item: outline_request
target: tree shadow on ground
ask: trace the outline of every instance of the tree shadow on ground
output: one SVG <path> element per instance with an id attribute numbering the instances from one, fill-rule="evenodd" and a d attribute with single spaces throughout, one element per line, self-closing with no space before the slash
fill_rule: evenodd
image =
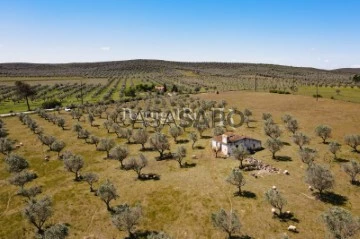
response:
<path id="1" fill-rule="evenodd" d="M 179 139 L 181 140 L 177 140 L 177 144 L 185 144 L 189 142 L 189 140 L 185 139 Z"/>
<path id="2" fill-rule="evenodd" d="M 262 147 L 261 148 L 254 150 L 250 150 L 250 154 L 252 155 L 256 153 L 265 149 L 266 148 Z"/>
<path id="3" fill-rule="evenodd" d="M 241 194 L 238 193 L 240 192 L 236 192 L 235 191 L 234 196 L 243 197 L 247 198 L 256 199 L 256 197 L 257 197 L 255 193 L 251 192 L 252 191 L 243 190 Z"/>
<path id="4" fill-rule="evenodd" d="M 339 158 L 335 158 L 334 160 L 335 162 L 344 163 L 349 162 L 349 160 L 347 159 Z"/>
<path id="5" fill-rule="evenodd" d="M 348 200 L 348 198 L 339 194 L 337 194 L 333 192 L 326 192 L 321 195 L 319 193 L 315 193 L 316 197 L 320 200 L 325 203 L 328 203 L 334 205 L 344 205 Z"/>
<path id="6" fill-rule="evenodd" d="M 360 187 L 360 181 L 351 181 L 351 183 L 352 185 Z"/>
<path id="7" fill-rule="evenodd" d="M 282 144 L 286 146 L 291 146 L 291 144 L 287 142 L 283 141 L 282 140 Z"/>
<path id="8" fill-rule="evenodd" d="M 135 232 L 133 237 L 128 236 L 123 239 L 146 239 L 149 235 L 153 234 L 157 235 L 160 233 L 157 231 L 144 230 L 139 230 Z"/>
<path id="9" fill-rule="evenodd" d="M 154 149 L 150 147 L 144 147 L 146 148 L 141 148 L 140 151 L 143 152 L 154 151 Z"/>
<path id="10" fill-rule="evenodd" d="M 278 161 L 292 161 L 292 158 L 288 156 L 277 156 L 274 158 Z"/>
<path id="11" fill-rule="evenodd" d="M 160 156 L 155 157 L 156 161 L 170 160 L 175 158 L 175 154 L 171 153 L 170 153 L 163 154 L 163 156 L 161 159 Z"/>
<path id="12" fill-rule="evenodd" d="M 153 173 L 150 173 L 146 174 L 142 174 L 137 178 L 142 181 L 154 180 L 157 181 L 155 180 L 160 180 L 160 175 Z"/>
<path id="13" fill-rule="evenodd" d="M 249 129 L 255 129 L 257 127 L 255 126 L 250 125 L 246 127 Z"/>
<path id="14" fill-rule="evenodd" d="M 199 138 L 203 139 L 211 139 L 213 137 L 211 136 L 203 136 Z"/>
<path id="15" fill-rule="evenodd" d="M 280 214 L 282 215 L 275 214 L 276 217 L 280 219 L 281 222 L 286 222 L 290 221 L 298 223 L 301 221 L 295 217 L 293 213 L 285 213 L 287 212 Z"/>
<path id="16" fill-rule="evenodd" d="M 206 148 L 203 146 L 195 146 L 194 149 L 196 149 L 201 150 Z"/>
<path id="17" fill-rule="evenodd" d="M 182 168 L 192 168 L 196 166 L 196 163 L 188 163 L 186 161 L 184 165 L 182 165 Z"/>
<path id="18" fill-rule="evenodd" d="M 244 235 L 240 236 L 231 236 L 230 239 L 254 239 L 254 238 L 248 235 Z"/>

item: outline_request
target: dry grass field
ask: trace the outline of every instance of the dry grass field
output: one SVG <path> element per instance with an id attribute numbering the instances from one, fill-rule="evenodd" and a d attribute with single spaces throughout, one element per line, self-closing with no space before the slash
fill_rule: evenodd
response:
<path id="1" fill-rule="evenodd" d="M 317 162 L 328 166 L 335 175 L 336 183 L 333 192 L 347 198 L 342 206 L 349 210 L 355 215 L 360 215 L 360 188 L 350 184 L 348 176 L 342 171 L 340 162 L 334 162 L 327 148 L 314 133 L 314 128 L 320 124 L 327 124 L 333 128 L 332 139 L 342 143 L 346 134 L 360 133 L 360 104 L 322 99 L 317 100 L 307 96 L 244 92 L 228 92 L 217 94 L 204 93 L 196 96 L 208 100 L 226 100 L 230 106 L 235 106 L 240 110 L 247 108 L 252 109 L 254 122 L 250 123 L 251 129 L 245 126 L 235 129 L 235 132 L 259 139 L 264 143 L 266 139 L 263 130 L 262 112 L 270 112 L 284 132 L 280 139 L 288 143 L 277 155 L 290 157 L 289 161 L 275 161 L 268 150 L 259 151 L 253 156 L 282 170 L 288 170 L 291 175 L 277 174 L 265 174 L 255 178 L 245 173 L 247 182 L 243 189 L 255 194 L 256 198 L 237 197 L 232 195 L 237 189 L 224 181 L 233 168 L 238 166 L 238 161 L 231 158 L 215 158 L 210 148 L 210 139 L 201 139 L 196 143 L 206 148 L 191 150 L 191 143 L 182 144 L 188 148 L 187 161 L 197 163 L 195 168 L 180 168 L 175 160 L 156 161 L 157 152 L 144 152 L 150 163 L 144 170 L 145 173 L 156 173 L 161 175 L 160 181 L 138 181 L 134 171 L 124 171 L 119 169 L 119 161 L 104 159 L 106 152 L 95 151 L 95 146 L 78 139 L 70 127 L 78 121 L 72 119 L 69 113 L 61 112 L 67 123 L 67 129 L 63 130 L 36 115 L 31 115 L 44 129 L 45 134 L 49 134 L 66 142 L 66 150 L 82 155 L 85 161 L 85 166 L 81 172 L 95 172 L 99 174 L 101 183 L 108 179 L 114 183 L 120 196 L 111 206 L 126 202 L 130 204 L 141 203 L 144 215 L 138 230 L 163 230 L 176 239 L 210 239 L 225 238 L 224 234 L 214 229 L 211 223 L 210 214 L 223 208 L 229 211 L 231 207 L 238 212 L 242 226 L 241 235 L 247 235 L 251 238 L 275 239 L 287 231 L 287 227 L 291 224 L 297 226 L 299 233 L 288 233 L 291 238 L 300 239 L 325 238 L 325 231 L 319 215 L 333 204 L 320 201 L 313 197 L 304 180 L 306 166 L 298 158 L 298 147 L 291 142 L 290 133 L 286 132 L 281 121 L 281 116 L 288 112 L 299 121 L 301 131 L 311 136 L 310 147 L 315 148 L 319 151 Z M 48 223 L 64 222 L 70 225 L 70 239 L 92 237 L 101 239 L 124 238 L 126 234 L 117 230 L 111 223 L 111 218 L 104 203 L 89 190 L 89 186 L 84 182 L 73 182 L 74 175 L 66 171 L 54 152 L 48 152 L 35 135 L 15 117 L 3 119 L 9 132 L 9 137 L 25 144 L 14 152 L 26 157 L 30 164 L 30 169 L 35 171 L 39 177 L 28 185 L 43 185 L 43 195 L 51 195 L 54 205 L 54 214 Z M 17 188 L 8 183 L 4 160 L 0 160 L 0 238 L 8 239 L 25 238 L 34 238 L 34 228 L 23 218 L 21 213 L 25 204 L 24 199 L 16 195 Z M 270 205 L 265 201 L 263 193 L 275 184 L 289 202 L 285 209 L 293 212 L 297 220 L 284 222 L 272 217 Z M 346 160 L 351 159 L 360 160 L 360 155 L 351 151 L 350 147 L 343 145 L 339 157 Z M 95 135 L 104 137 L 108 135 L 105 128 L 90 127 L 88 122 L 81 121 L 81 125 Z M 140 145 L 128 144 L 131 157 L 139 154 Z M 44 155 L 51 155 L 50 162 L 44 161 Z M 169 139 L 173 153 L 177 146 Z M 125 139 L 116 139 L 118 144 L 125 144 Z M 96 118 L 96 124 L 102 125 L 103 119 Z M 212 131 L 208 130 L 203 134 L 211 137 Z M 191 159 L 191 155 L 197 155 L 198 159 Z M 164 127 L 163 132 L 168 132 L 168 128 Z M 180 137 L 186 140 L 187 134 Z M 115 138 L 115 133 L 109 136 Z"/>

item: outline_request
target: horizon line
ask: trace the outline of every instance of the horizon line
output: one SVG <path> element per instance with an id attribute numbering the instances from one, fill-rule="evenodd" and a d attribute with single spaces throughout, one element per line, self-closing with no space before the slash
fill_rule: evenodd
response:
<path id="1" fill-rule="evenodd" d="M 155 59 L 151 58 L 141 58 L 137 59 L 118 60 L 96 61 L 77 61 L 71 62 L 73 61 L 65 62 L 46 62 L 48 63 L 40 62 L 20 62 L 22 61 L 15 62 L 17 61 L 11 62 L 0 62 L 0 66 L 2 64 L 21 64 L 54 65 L 61 65 L 80 64 L 84 64 L 107 63 L 121 62 L 132 61 L 161 61 L 165 62 L 182 63 L 207 64 L 206 63 L 214 64 L 212 63 L 233 64 L 240 64 L 263 65 L 270 65 L 281 66 L 297 68 L 309 68 L 317 70 L 332 71 L 342 69 L 360 69 L 360 67 L 352 67 L 332 68 L 330 69 L 318 68 L 311 66 L 300 66 L 281 64 L 268 63 L 260 62 L 246 62 L 228 61 L 230 62 L 224 61 L 193 61 L 171 60 Z"/>

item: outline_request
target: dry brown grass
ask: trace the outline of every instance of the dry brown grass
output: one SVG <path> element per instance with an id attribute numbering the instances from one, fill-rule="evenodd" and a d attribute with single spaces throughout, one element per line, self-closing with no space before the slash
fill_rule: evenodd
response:
<path id="1" fill-rule="evenodd" d="M 139 229 L 164 230 L 177 239 L 200 238 L 224 238 L 223 234 L 215 230 L 211 225 L 210 214 L 222 207 L 226 209 L 234 208 L 238 212 L 243 225 L 242 234 L 247 234 L 254 238 L 276 238 L 285 231 L 290 223 L 296 225 L 301 233 L 291 235 L 291 238 L 324 238 L 324 228 L 320 220 L 320 215 L 329 205 L 312 198 L 304 181 L 305 167 L 297 157 L 297 147 L 292 145 L 289 133 L 283 133 L 282 140 L 291 144 L 277 154 L 291 157 L 292 161 L 275 161 L 271 159 L 271 154 L 266 150 L 256 153 L 255 157 L 282 169 L 289 169 L 290 175 L 269 175 L 256 179 L 246 173 L 247 183 L 243 189 L 256 194 L 257 199 L 234 197 L 235 188 L 226 183 L 225 179 L 233 167 L 238 166 L 238 162 L 232 159 L 215 159 L 209 148 L 209 139 L 202 139 L 197 143 L 206 149 L 192 151 L 190 143 L 185 144 L 188 150 L 187 161 L 197 163 L 195 168 L 180 169 L 176 161 L 155 161 L 156 152 L 146 152 L 150 165 L 143 171 L 161 174 L 161 181 L 138 181 L 134 172 L 118 170 L 119 162 L 103 159 L 106 153 L 95 151 L 95 145 L 89 145 L 76 138 L 76 134 L 70 130 L 62 130 L 37 116 L 32 115 L 44 129 L 46 133 L 56 136 L 67 143 L 66 149 L 84 156 L 86 165 L 82 172 L 90 171 L 97 172 L 102 180 L 109 179 L 117 186 L 120 197 L 113 205 L 127 202 L 131 204 L 139 202 L 143 205 L 145 215 Z M 286 113 L 290 113 L 298 119 L 302 131 L 311 136 L 311 146 L 319 150 L 318 162 L 329 165 L 337 178 L 334 192 L 348 197 L 348 202 L 343 206 L 360 216 L 359 187 L 350 185 L 348 176 L 341 171 L 339 162 L 328 162 L 331 157 L 327 150 L 327 145 L 321 144 L 321 140 L 313 135 L 314 128 L 321 123 L 330 125 L 333 129 L 333 138 L 342 143 L 344 135 L 352 133 L 360 133 L 358 122 L 360 116 L 359 105 L 350 103 L 321 99 L 317 103 L 313 98 L 300 96 L 261 93 L 229 92 L 218 94 L 201 94 L 199 98 L 217 100 L 226 99 L 230 106 L 236 106 L 240 109 L 248 108 L 253 111 L 256 122 L 251 123 L 254 128 L 241 127 L 235 131 L 260 139 L 264 142 L 266 138 L 263 133 L 261 115 L 264 111 L 272 113 L 276 122 L 280 124 L 280 117 Z M 23 142 L 24 146 L 16 151 L 29 159 L 32 168 L 40 177 L 30 184 L 43 185 L 44 194 L 52 195 L 54 202 L 54 216 L 50 219 L 50 223 L 65 222 L 70 224 L 70 238 L 82 238 L 88 235 L 93 235 L 98 238 L 123 238 L 125 234 L 117 231 L 111 223 L 110 216 L 101 200 L 89 192 L 88 184 L 73 182 L 74 175 L 65 171 L 61 161 L 56 159 L 55 153 L 47 152 L 33 133 L 16 118 L 6 118 L 5 122 L 10 134 L 10 138 Z M 32 238 L 34 229 L 20 216 L 25 201 L 16 195 L 8 198 L 16 192 L 16 188 L 7 183 L 8 174 L 5 169 L 4 161 L 0 161 L 0 238 Z M 292 210 L 299 222 L 282 222 L 272 218 L 270 207 L 264 200 L 264 192 L 275 184 L 288 200 L 288 205 L 285 210 Z M 339 157 L 347 159 L 355 158 L 359 160 L 359 154 L 352 153 L 349 147 L 344 145 Z M 88 123 L 81 122 L 82 125 L 98 136 L 107 136 L 106 129 L 90 127 Z M 139 153 L 140 145 L 128 145 L 133 156 Z M 76 122 L 67 114 L 61 113 L 66 118 L 69 127 Z M 46 153 L 52 156 L 50 162 L 44 162 L 43 157 Z M 190 160 L 192 154 L 197 154 L 199 159 Z M 118 143 L 124 144 L 124 140 L 116 139 Z M 209 130 L 203 135 L 212 135 Z M 171 149 L 175 151 L 176 146 L 172 144 Z M 101 124 L 102 120 L 97 119 L 96 123 Z M 115 138 L 115 134 L 110 135 Z"/>

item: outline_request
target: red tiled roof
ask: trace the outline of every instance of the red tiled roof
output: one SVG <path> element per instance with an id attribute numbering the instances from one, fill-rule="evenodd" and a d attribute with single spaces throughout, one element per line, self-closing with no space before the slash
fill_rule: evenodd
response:
<path id="1" fill-rule="evenodd" d="M 226 132 L 223 134 L 227 136 L 227 142 L 231 143 L 236 142 L 243 139 L 249 139 L 258 141 L 260 140 L 253 139 L 253 138 L 241 135 L 237 135 L 232 132 Z M 219 136 L 214 136 L 213 139 L 218 142 L 222 142 L 222 135 L 217 135 Z"/>

